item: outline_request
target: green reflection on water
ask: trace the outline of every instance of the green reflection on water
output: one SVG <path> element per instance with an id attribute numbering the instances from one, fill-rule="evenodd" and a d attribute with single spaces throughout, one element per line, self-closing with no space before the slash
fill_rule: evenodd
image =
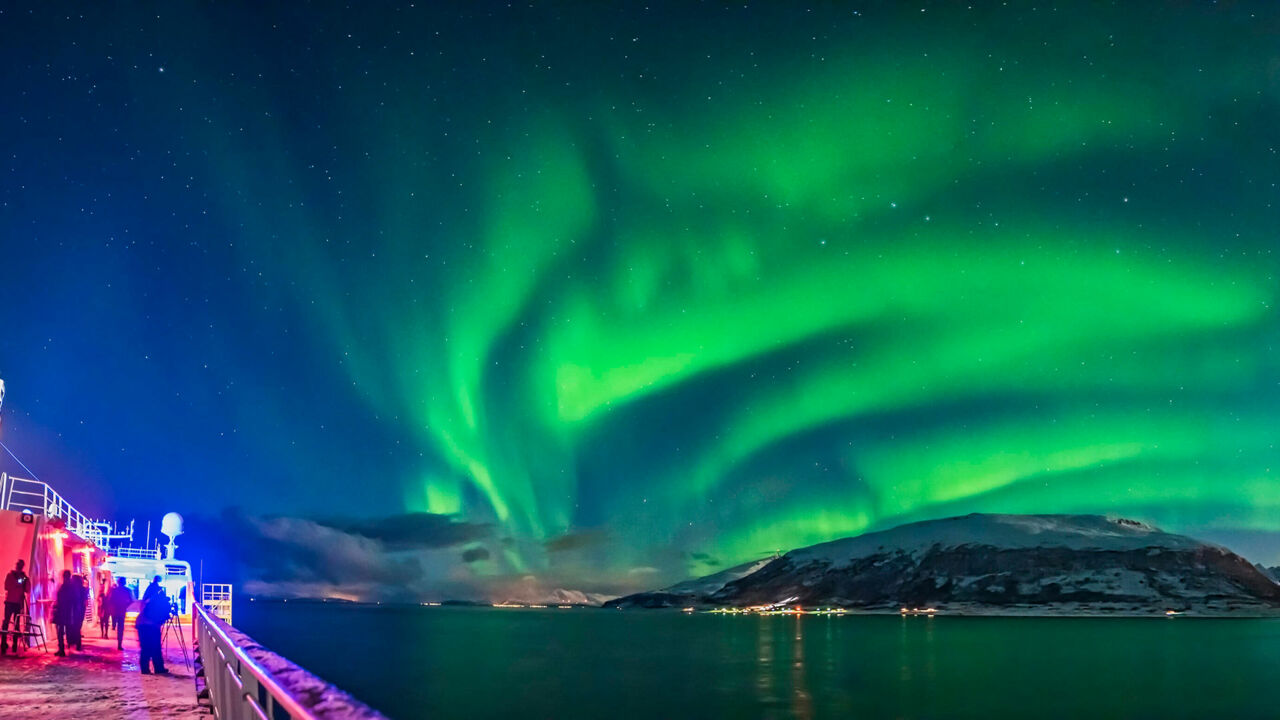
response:
<path id="1" fill-rule="evenodd" d="M 816 718 L 822 717 L 973 718 L 1010 717 L 1272 717 L 1270 691 L 1280 659 L 1280 620 L 899 617 L 895 616 L 792 617 L 737 617 L 581 609 L 544 611 L 255 603 L 236 610 L 238 625 L 258 640 L 375 705 L 394 718 L 573 717 L 656 718 L 703 717 Z"/>

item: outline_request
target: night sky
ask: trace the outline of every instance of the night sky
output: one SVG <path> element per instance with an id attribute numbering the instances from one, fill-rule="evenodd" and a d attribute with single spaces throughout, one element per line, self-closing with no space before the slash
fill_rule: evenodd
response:
<path id="1" fill-rule="evenodd" d="M 1270 565 L 1280 561 L 1280 319 L 1276 307 L 1280 232 L 1280 5 L 1268 3 L 875 4 L 564 3 L 517 4 L 13 4 L 0 7 L 0 279 L 0 376 L 7 382 L 2 439 L 34 471 L 90 514 L 155 520 L 166 509 L 213 518 L 226 509 L 268 541 L 312 545 L 271 578 L 368 591 L 408 573 L 415 593 L 461 593 L 510 581 L 610 592 L 653 586 L 807 544 L 913 520 L 972 512 L 1097 512 L 1127 515 L 1224 543 Z M 336 537 L 352 546 L 349 573 L 297 567 L 336 562 L 317 549 Z M 365 578 L 370 556 L 390 564 Z M 6 454 L 0 468 L 25 475 Z"/>

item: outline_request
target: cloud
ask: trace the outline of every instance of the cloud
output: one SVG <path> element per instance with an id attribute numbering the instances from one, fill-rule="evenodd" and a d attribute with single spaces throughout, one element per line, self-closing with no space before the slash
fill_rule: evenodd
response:
<path id="1" fill-rule="evenodd" d="M 192 557 L 202 557 L 203 579 L 212 582 L 231 582 L 251 596 L 334 598 L 363 601 L 412 602 L 444 599 L 557 603 L 597 603 L 620 594 L 646 588 L 649 581 L 604 577 L 576 562 L 529 572 L 510 567 L 503 560 L 514 547 L 544 549 L 542 541 L 494 536 L 490 525 L 461 522 L 451 516 L 416 513 L 369 519 L 322 519 L 286 516 L 254 516 L 232 509 L 219 518 L 189 517 L 186 549 Z M 546 544 L 560 551 L 592 547 L 606 540 L 604 533 L 592 531 L 561 536 Z"/>
<path id="2" fill-rule="evenodd" d="M 489 524 L 461 522 L 448 515 L 417 512 L 380 518 L 349 521 L 328 521 L 323 523 L 334 529 L 382 542 L 389 548 L 403 549 L 410 548 L 435 548 L 452 546 L 489 537 L 492 533 L 492 528 Z"/>
<path id="3" fill-rule="evenodd" d="M 545 541 L 544 546 L 547 552 L 554 553 L 585 549 L 598 546 L 607 542 L 609 538 L 607 533 L 602 530 L 582 530 L 584 531 L 571 532 L 563 534 Z"/>
<path id="4" fill-rule="evenodd" d="M 264 580 L 309 581 L 354 584 L 368 583 L 393 585 L 415 580 L 423 574 L 421 564 L 413 554 L 396 552 L 381 541 L 341 530 L 313 520 L 289 517 L 249 518 L 247 525 L 251 532 L 248 538 L 262 549 L 252 561 L 265 571 Z"/>
<path id="5" fill-rule="evenodd" d="M 303 595 L 388 600 L 415 600 L 434 586 L 464 593 L 466 576 L 456 550 L 459 545 L 491 538 L 489 525 L 460 522 L 450 516 L 415 513 L 372 519 L 319 519 L 285 516 L 253 516 L 231 509 L 218 518 L 189 518 L 185 548 L 205 561 L 202 566 L 205 580 L 235 582 L 251 592 L 292 597 Z"/>
<path id="6" fill-rule="evenodd" d="M 466 549 L 462 552 L 462 558 L 463 562 L 470 563 L 483 560 L 488 560 L 491 556 L 490 551 L 486 548 L 480 547 Z"/>

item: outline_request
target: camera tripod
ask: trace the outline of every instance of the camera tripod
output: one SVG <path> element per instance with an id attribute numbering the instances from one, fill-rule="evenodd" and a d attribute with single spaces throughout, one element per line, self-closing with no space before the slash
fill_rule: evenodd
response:
<path id="1" fill-rule="evenodd" d="M 171 610 L 170 615 L 164 626 L 162 641 L 162 653 L 167 644 L 171 632 L 176 639 L 182 651 L 185 666 L 191 671 L 192 665 L 183 634 L 182 627 L 178 620 L 178 616 L 176 604 L 171 601 Z"/>

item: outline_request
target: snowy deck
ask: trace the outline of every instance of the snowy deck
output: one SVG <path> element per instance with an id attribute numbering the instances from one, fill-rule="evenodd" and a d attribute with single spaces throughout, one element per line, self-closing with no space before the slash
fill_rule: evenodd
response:
<path id="1" fill-rule="evenodd" d="M 173 676 L 140 675 L 136 633 L 127 628 L 124 652 L 117 651 L 114 636 L 108 640 L 100 639 L 98 629 L 85 624 L 84 653 L 74 653 L 65 658 L 56 657 L 56 638 L 52 638 L 48 654 L 36 648 L 16 657 L 11 653 L 0 658 L 0 718 L 125 718 L 131 720 L 147 720 L 155 718 L 211 718 L 209 711 L 197 705 L 192 672 L 184 663 L 181 649 L 170 635 L 165 646 L 165 662 Z M 189 626 L 184 626 L 188 655 L 192 652 Z"/>

